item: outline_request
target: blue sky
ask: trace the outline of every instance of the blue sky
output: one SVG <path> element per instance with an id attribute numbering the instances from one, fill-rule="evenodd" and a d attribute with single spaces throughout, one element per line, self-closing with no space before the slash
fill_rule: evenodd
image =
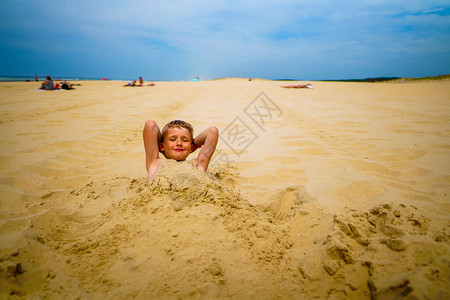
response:
<path id="1" fill-rule="evenodd" d="M 0 0 L 1 7 L 0 14 L 0 75 L 41 75 L 134 79 L 141 75 L 147 80 L 189 80 L 196 76 L 205 79 L 225 77 L 293 78 L 305 80 L 361 78 L 383 76 L 414 77 L 430 76 L 450 73 L 450 2 L 446 0 L 369 0 L 365 1 L 343 0 L 288 0 L 272 1 L 202 0 L 192 1 L 182 0 L 138 1 L 92 0 L 52 1 Z"/>

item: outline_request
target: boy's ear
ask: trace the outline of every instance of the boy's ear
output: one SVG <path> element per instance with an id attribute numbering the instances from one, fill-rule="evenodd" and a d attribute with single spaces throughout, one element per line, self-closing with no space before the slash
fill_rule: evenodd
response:
<path id="1" fill-rule="evenodd" d="M 161 152 L 164 152 L 164 148 L 163 143 L 159 143 L 159 148 Z"/>

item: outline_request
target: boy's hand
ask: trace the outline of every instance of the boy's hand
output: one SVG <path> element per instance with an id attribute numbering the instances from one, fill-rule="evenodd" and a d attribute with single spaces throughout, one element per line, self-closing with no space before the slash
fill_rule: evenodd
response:
<path id="1" fill-rule="evenodd" d="M 215 150 L 218 140 L 219 133 L 217 127 L 212 126 L 205 130 L 196 137 L 197 141 L 194 140 L 194 144 L 198 143 L 204 146 L 201 150 L 198 156 L 197 161 L 196 167 L 202 171 L 206 171 L 207 168 Z"/>

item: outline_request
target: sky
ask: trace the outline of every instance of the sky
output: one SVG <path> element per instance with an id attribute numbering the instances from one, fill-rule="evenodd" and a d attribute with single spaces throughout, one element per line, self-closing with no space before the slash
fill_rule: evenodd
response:
<path id="1" fill-rule="evenodd" d="M 376 77 L 423 77 L 450 73 L 450 0 L 281 0 L 277 1 L 197 0 L 135 0 L 120 1 L 112 0 L 84 0 L 58 1 L 0 0 L 0 75 L 11 75 L 100 78 L 133 80 L 141 76 L 146 80 L 190 80 L 194 77 L 205 79 L 228 77 L 251 77 L 255 78 L 312 80 L 331 79 L 348 79 Z"/>

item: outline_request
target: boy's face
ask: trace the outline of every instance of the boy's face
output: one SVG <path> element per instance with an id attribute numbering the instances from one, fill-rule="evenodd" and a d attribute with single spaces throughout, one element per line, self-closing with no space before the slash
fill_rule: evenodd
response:
<path id="1" fill-rule="evenodd" d="M 190 134 L 188 129 L 180 127 L 172 127 L 168 129 L 165 139 L 160 147 L 162 152 L 163 150 L 166 158 L 170 159 L 174 159 L 178 161 L 185 160 L 192 151 L 192 142 Z"/>

